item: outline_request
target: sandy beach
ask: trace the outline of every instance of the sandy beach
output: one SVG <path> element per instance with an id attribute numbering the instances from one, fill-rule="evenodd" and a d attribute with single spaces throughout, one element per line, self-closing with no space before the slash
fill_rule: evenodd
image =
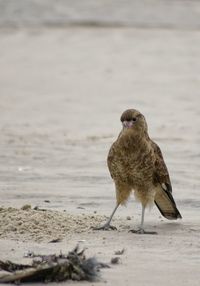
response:
<path id="1" fill-rule="evenodd" d="M 24 18 L 13 18 L 16 25 L 10 25 L 9 19 L 6 15 L 1 19 L 0 40 L 0 132 L 0 247 L 1 259 L 9 259 L 17 262 L 28 261 L 22 256 L 29 251 L 40 253 L 57 253 L 70 250 L 78 243 L 87 249 L 87 255 L 96 257 L 103 262 L 109 263 L 117 250 L 125 249 L 124 254 L 120 256 L 120 264 L 101 271 L 101 281 L 96 285 L 163 285 L 193 286 L 199 285 L 200 241 L 200 198 L 199 194 L 200 182 L 200 128 L 200 62 L 200 32 L 198 28 L 198 21 L 189 21 L 187 27 L 182 25 L 181 20 L 173 25 L 173 29 L 157 19 L 156 25 L 138 26 L 134 21 L 125 25 L 79 25 L 67 25 L 36 25 L 32 22 L 26 27 Z M 160 145 L 169 171 L 173 187 L 173 194 L 183 219 L 171 223 L 162 217 L 156 207 L 146 213 L 145 224 L 148 229 L 157 231 L 158 235 L 140 235 L 129 233 L 130 229 L 140 224 L 141 207 L 132 196 L 126 207 L 120 207 L 113 222 L 117 231 L 95 231 L 91 227 L 103 224 L 115 206 L 115 190 L 106 165 L 106 159 L 109 148 L 121 130 L 120 115 L 126 108 L 136 108 L 144 114 L 148 123 L 150 136 Z M 87 282 L 65 282 L 66 285 L 95 284 Z M 54 239 L 61 239 L 56 243 L 49 243 Z M 91 20 L 89 16 L 84 14 L 87 19 Z"/>

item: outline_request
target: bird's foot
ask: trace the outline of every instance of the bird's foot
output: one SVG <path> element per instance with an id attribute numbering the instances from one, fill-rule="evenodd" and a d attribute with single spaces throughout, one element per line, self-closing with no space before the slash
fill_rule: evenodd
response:
<path id="1" fill-rule="evenodd" d="M 158 233 L 154 231 L 146 231 L 142 228 L 137 229 L 139 230 L 131 229 L 133 230 L 129 230 L 129 232 L 137 234 L 150 234 L 154 235 Z"/>
<path id="2" fill-rule="evenodd" d="M 111 230 L 117 230 L 117 228 L 116 227 L 109 224 L 105 224 L 105 225 L 98 227 L 92 227 L 93 230 L 106 230 L 104 231 Z"/>

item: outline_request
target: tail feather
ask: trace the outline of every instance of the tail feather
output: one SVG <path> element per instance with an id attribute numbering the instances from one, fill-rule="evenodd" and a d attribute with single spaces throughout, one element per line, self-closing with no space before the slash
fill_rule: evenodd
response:
<path id="1" fill-rule="evenodd" d="M 162 189 L 161 187 L 157 190 L 154 201 L 159 210 L 164 217 L 170 220 L 174 220 L 182 217 L 176 206 L 176 204 L 170 191 Z"/>

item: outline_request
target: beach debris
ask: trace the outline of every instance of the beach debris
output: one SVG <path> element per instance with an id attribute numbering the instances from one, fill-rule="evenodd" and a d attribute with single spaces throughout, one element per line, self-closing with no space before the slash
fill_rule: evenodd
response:
<path id="1" fill-rule="evenodd" d="M 115 257 L 111 258 L 111 264 L 119 264 L 121 260 L 120 257 Z"/>
<path id="2" fill-rule="evenodd" d="M 24 253 L 24 257 L 27 258 L 31 258 L 35 256 L 33 255 L 35 255 L 33 251 L 28 251 Z"/>
<path id="3" fill-rule="evenodd" d="M 62 238 L 57 238 L 50 240 L 49 243 L 57 243 L 62 241 Z"/>
<path id="4" fill-rule="evenodd" d="M 46 209 L 38 207 L 40 206 L 36 206 L 32 209 L 38 211 L 42 211 L 46 212 L 48 210 Z"/>
<path id="5" fill-rule="evenodd" d="M 115 251 L 115 255 L 123 255 L 125 251 L 124 247 L 122 250 L 119 250 Z"/>
<path id="6" fill-rule="evenodd" d="M 2 272 L 2 274 L 0 270 L 0 283 L 8 283 L 43 282 L 55 282 L 69 280 L 67 279 L 80 281 L 84 280 L 89 281 L 97 281 L 100 277 L 99 272 L 101 268 L 110 268 L 107 264 L 98 262 L 95 257 L 89 258 L 85 258 L 85 250 L 80 251 L 77 245 L 74 250 L 70 251 L 67 255 L 61 253 L 58 255 L 34 255 L 34 253 L 31 253 L 31 257 L 33 258 L 31 265 L 20 264 L 14 263 L 10 261 L 0 261 L 0 269 Z"/>
<path id="7" fill-rule="evenodd" d="M 31 266 L 24 264 L 20 264 L 14 263 L 10 261 L 4 261 L 6 262 L 0 261 L 0 270 L 8 271 L 9 272 L 13 272 L 19 270 L 23 270 L 28 268 Z"/>

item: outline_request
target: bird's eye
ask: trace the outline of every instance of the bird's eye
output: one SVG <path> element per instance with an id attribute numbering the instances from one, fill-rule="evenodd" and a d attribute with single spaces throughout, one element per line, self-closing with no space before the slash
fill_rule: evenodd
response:
<path id="1" fill-rule="evenodd" d="M 135 122 L 137 119 L 136 117 L 133 117 L 132 120 L 133 121 Z"/>

